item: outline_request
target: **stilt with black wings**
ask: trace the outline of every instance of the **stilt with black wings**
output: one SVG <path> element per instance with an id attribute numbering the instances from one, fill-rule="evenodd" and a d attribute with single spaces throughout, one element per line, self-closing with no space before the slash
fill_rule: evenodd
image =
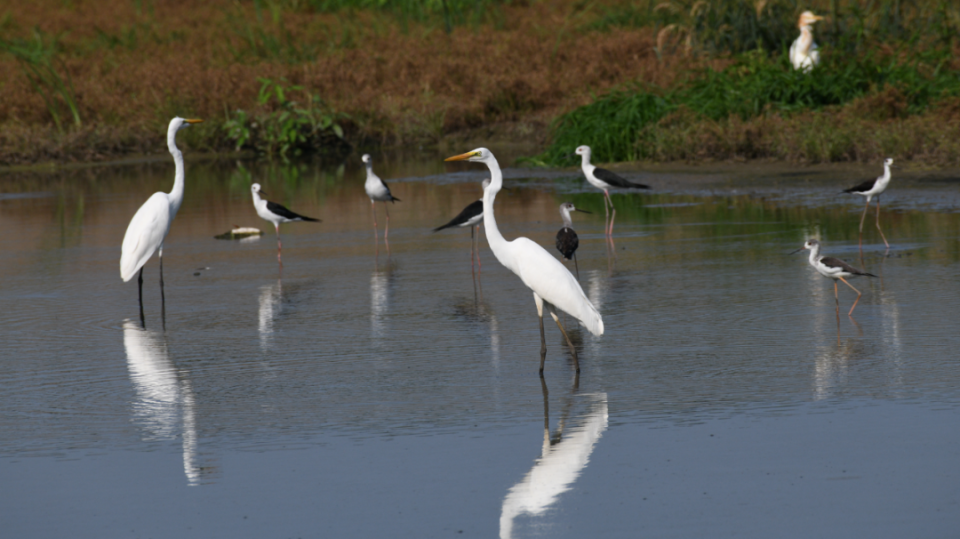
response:
<path id="1" fill-rule="evenodd" d="M 277 203 L 262 198 L 261 196 L 266 194 L 258 183 L 254 183 L 251 187 L 252 196 L 255 209 L 260 217 L 274 224 L 278 243 L 278 262 L 282 268 L 282 260 L 281 256 L 282 246 L 281 240 L 279 234 L 279 224 L 300 221 L 320 222 L 320 220 L 298 214 Z"/>
<path id="2" fill-rule="evenodd" d="M 608 170 L 597 167 L 590 163 L 592 150 L 589 146 L 584 145 L 578 147 L 573 154 L 581 156 L 583 173 L 588 182 L 604 192 L 605 215 L 609 218 L 609 224 L 606 230 L 606 235 L 611 237 L 616 212 L 609 194 L 609 189 L 616 188 L 649 189 L 647 185 L 631 182 Z M 612 209 L 612 217 L 610 214 Z"/>

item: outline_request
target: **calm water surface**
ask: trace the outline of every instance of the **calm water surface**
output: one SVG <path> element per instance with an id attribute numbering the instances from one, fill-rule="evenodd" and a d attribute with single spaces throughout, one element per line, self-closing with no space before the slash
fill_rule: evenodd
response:
<path id="1" fill-rule="evenodd" d="M 375 244 L 359 158 L 342 165 L 188 161 L 186 197 L 165 245 L 166 319 L 162 320 L 156 257 L 145 266 L 146 330 L 139 328 L 136 284 L 119 280 L 120 244 L 129 218 L 153 191 L 171 189 L 172 163 L 146 163 L 0 176 L 0 453 L 0 521 L 8 537 L 950 537 L 960 528 L 960 243 L 960 183 L 948 174 L 907 174 L 883 196 L 883 223 L 892 247 L 887 257 L 875 228 L 866 232 L 863 263 L 878 279 L 852 281 L 864 294 L 852 318 L 845 316 L 855 294 L 841 288 L 838 319 L 831 284 L 791 251 L 817 236 L 828 253 L 860 264 L 856 240 L 862 198 L 836 193 L 877 169 L 650 171 L 627 174 L 656 187 L 651 194 L 618 194 L 614 247 L 603 241 L 603 199 L 572 171 L 506 170 L 506 188 L 497 199 L 498 220 L 505 237 L 528 236 L 551 250 L 563 200 L 595 213 L 576 217 L 580 282 L 605 319 L 606 334 L 599 338 L 574 328 L 583 373 L 577 378 L 561 335 L 548 321 L 546 379 L 538 378 L 539 334 L 532 294 L 481 245 L 482 273 L 473 278 L 467 230 L 432 231 L 480 196 L 481 166 L 446 166 L 433 154 L 404 159 L 381 155 L 375 166 L 402 202 L 391 207 L 390 248 Z M 248 187 L 256 180 L 274 200 L 324 222 L 283 225 L 284 273 L 278 272 L 272 227 L 253 211 Z M 245 242 L 212 239 L 235 225 L 260 227 L 268 234 Z"/>

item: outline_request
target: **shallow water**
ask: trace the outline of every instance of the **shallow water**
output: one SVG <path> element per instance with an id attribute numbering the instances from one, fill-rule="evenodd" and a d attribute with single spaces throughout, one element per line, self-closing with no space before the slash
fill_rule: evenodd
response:
<path id="1" fill-rule="evenodd" d="M 579 280 L 604 317 L 606 333 L 597 339 L 568 319 L 583 371 L 577 378 L 562 337 L 548 319 L 545 382 L 538 377 L 539 332 L 531 293 L 496 261 L 481 236 L 482 273 L 474 280 L 468 231 L 429 232 L 479 197 L 483 167 L 442 163 L 439 155 L 377 156 L 376 168 L 402 202 L 391 206 L 390 246 L 375 242 L 359 163 L 282 165 L 188 161 L 186 198 L 165 244 L 166 320 L 162 320 L 156 257 L 145 266 L 145 330 L 139 328 L 136 285 L 118 279 L 119 246 L 129 219 L 150 193 L 171 185 L 172 165 L 163 161 L 0 176 L 0 337 L 5 346 L 0 366 L 0 518 L 11 537 L 318 537 L 322 536 L 679 537 L 940 537 L 952 535 L 960 524 L 960 365 L 957 361 L 960 284 L 960 189 L 951 174 L 910 174 L 883 196 L 883 226 L 892 247 L 887 256 L 875 228 L 866 227 L 863 264 L 880 278 L 851 282 L 864 293 L 852 318 L 845 315 L 856 295 L 841 288 L 838 318 L 829 283 L 793 252 L 808 237 L 820 237 L 826 253 L 860 264 L 856 237 L 862 198 L 835 193 L 859 180 L 859 169 L 812 169 L 806 174 L 757 168 L 629 173 L 656 188 L 651 194 L 614 194 L 618 209 L 613 250 L 604 240 L 602 198 L 571 171 L 506 170 L 506 189 L 497 198 L 497 217 L 505 237 L 528 236 L 552 251 L 562 200 L 595 213 L 577 216 Z M 282 226 L 284 269 L 279 277 L 273 233 L 252 209 L 248 185 L 257 180 L 274 201 L 324 221 Z M 240 242 L 212 239 L 235 225 L 263 228 L 264 237 Z"/>

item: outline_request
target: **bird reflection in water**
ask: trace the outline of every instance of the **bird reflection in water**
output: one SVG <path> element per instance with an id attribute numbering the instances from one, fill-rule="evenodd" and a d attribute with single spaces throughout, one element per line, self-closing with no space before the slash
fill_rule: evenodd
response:
<path id="1" fill-rule="evenodd" d="M 391 288 L 392 288 L 395 276 L 395 272 L 397 267 L 395 262 L 391 260 L 382 266 L 378 265 L 376 269 L 371 275 L 370 283 L 371 305 L 371 325 L 372 337 L 375 339 L 380 339 L 384 337 L 384 322 L 389 310 Z"/>
<path id="2" fill-rule="evenodd" d="M 587 465 L 594 447 L 608 425 L 607 393 L 577 395 L 579 380 L 577 375 L 570 393 L 565 400 L 560 420 L 554 433 L 550 432 L 548 391 L 545 381 L 541 380 L 544 402 L 544 437 L 540 456 L 525 477 L 509 490 L 503 502 L 500 520 L 500 539 L 513 538 L 516 521 L 522 514 L 540 518 L 556 503 L 561 495 L 569 490 Z M 586 412 L 581 415 L 571 413 L 575 407 L 586 407 Z"/>
<path id="3" fill-rule="evenodd" d="M 838 337 L 837 346 L 828 345 L 818 346 L 815 362 L 815 368 L 813 381 L 814 385 L 814 400 L 823 400 L 841 391 L 847 377 L 850 363 L 865 357 L 863 334 L 856 322 L 852 321 L 857 328 L 859 333 L 858 337 L 849 337 L 842 340 Z"/>
<path id="4" fill-rule="evenodd" d="M 199 464 L 195 398 L 189 379 L 179 373 L 169 357 L 167 342 L 162 334 L 143 329 L 134 320 L 126 320 L 123 325 L 125 350 L 127 357 L 129 374 L 137 394 L 137 398 L 133 405 L 134 420 L 144 432 L 144 439 L 150 441 L 175 439 L 179 433 L 182 442 L 183 466 L 188 485 L 193 486 L 200 485 L 202 476 L 209 476 L 214 469 Z"/>
<path id="5" fill-rule="evenodd" d="M 267 351 L 274 334 L 274 320 L 280 314 L 282 307 L 282 281 L 278 280 L 276 284 L 262 286 L 260 290 L 259 305 L 259 327 L 260 345 L 262 351 Z"/>

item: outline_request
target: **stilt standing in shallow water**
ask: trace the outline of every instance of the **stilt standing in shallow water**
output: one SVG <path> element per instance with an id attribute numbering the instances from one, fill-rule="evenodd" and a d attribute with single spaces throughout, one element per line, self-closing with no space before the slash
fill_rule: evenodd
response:
<path id="1" fill-rule="evenodd" d="M 385 232 L 385 244 L 388 244 L 389 218 L 389 211 L 386 202 L 396 202 L 401 200 L 392 195 L 387 185 L 373 172 L 372 163 L 372 157 L 368 154 L 363 154 L 362 159 L 366 167 L 366 173 L 365 190 L 371 200 L 375 237 L 378 241 L 378 227 L 376 216 L 375 203 L 378 201 L 384 202 L 385 206 L 386 219 Z"/>
<path id="2" fill-rule="evenodd" d="M 809 263 L 820 273 L 824 276 L 834 280 L 835 296 L 839 313 L 839 303 L 837 285 L 837 279 L 843 282 L 857 293 L 857 297 L 847 316 L 851 316 L 862 294 L 845 279 L 859 276 L 876 277 L 875 275 L 861 271 L 851 266 L 845 262 L 836 258 L 820 256 L 820 244 L 816 239 L 812 239 L 805 242 L 804 246 L 789 254 L 793 254 L 805 250 L 810 250 Z"/>
<path id="3" fill-rule="evenodd" d="M 279 224 L 299 221 L 320 222 L 319 219 L 303 216 L 293 212 L 281 205 L 260 197 L 267 194 L 261 190 L 261 186 L 255 182 L 251 187 L 254 207 L 260 217 L 274 224 L 275 228 L 278 246 L 278 263 L 282 269 L 282 260 L 281 255 L 282 245 L 279 233 Z"/>
<path id="4" fill-rule="evenodd" d="M 597 167 L 591 163 L 591 147 L 583 145 L 577 148 L 574 153 L 582 157 L 582 170 L 586 179 L 590 184 L 604 192 L 605 224 L 609 217 L 609 224 L 605 231 L 606 236 L 612 236 L 613 225 L 616 212 L 609 194 L 609 189 L 618 188 L 649 189 L 649 186 L 631 182 L 608 170 Z"/>
<path id="5" fill-rule="evenodd" d="M 891 170 L 893 167 L 893 158 L 887 158 L 884 162 L 884 174 L 874 179 L 865 181 L 849 189 L 843 191 L 847 193 L 854 193 L 866 197 L 866 201 L 864 211 L 861 218 L 859 229 L 859 244 L 862 251 L 862 240 L 863 228 L 865 217 L 869 208 L 870 202 L 873 196 L 877 196 L 876 209 L 876 226 L 881 235 L 887 249 L 890 247 L 880 226 L 880 196 L 885 190 L 889 184 L 891 179 Z"/>
<path id="6" fill-rule="evenodd" d="M 471 262 L 472 268 L 474 261 L 474 253 L 476 253 L 476 262 L 479 270 L 480 265 L 479 250 L 479 230 L 483 217 L 483 203 L 481 198 L 469 204 L 455 217 L 447 223 L 434 229 L 433 232 L 437 232 L 452 227 L 470 227 L 471 231 Z M 485 189 L 490 183 L 490 179 L 484 179 L 482 183 L 482 188 Z M 476 237 L 474 233 L 476 228 Z"/>

